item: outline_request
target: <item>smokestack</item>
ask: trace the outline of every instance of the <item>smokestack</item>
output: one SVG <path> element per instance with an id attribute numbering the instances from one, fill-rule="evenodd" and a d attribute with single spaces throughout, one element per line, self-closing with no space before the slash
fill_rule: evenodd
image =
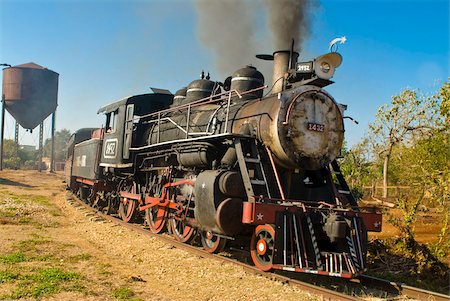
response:
<path id="1" fill-rule="evenodd" d="M 292 69 L 296 65 L 299 54 L 298 52 L 292 52 L 286 49 L 282 51 L 277 51 L 273 53 L 273 80 L 272 93 L 278 93 L 283 91 L 286 83 L 285 75 L 291 66 Z M 293 54 L 291 59 L 291 52 Z"/>

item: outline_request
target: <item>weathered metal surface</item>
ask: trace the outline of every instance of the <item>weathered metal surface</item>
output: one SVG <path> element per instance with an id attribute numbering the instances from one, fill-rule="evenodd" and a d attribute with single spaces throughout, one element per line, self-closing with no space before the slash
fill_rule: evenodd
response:
<path id="1" fill-rule="evenodd" d="M 284 90 L 285 84 L 285 75 L 289 68 L 296 65 L 297 59 L 299 55 L 297 52 L 292 52 L 292 62 L 290 61 L 291 57 L 290 58 L 291 52 L 289 51 L 278 51 L 273 54 L 274 63 L 273 66 L 273 74 L 272 93 L 275 94 L 280 92 Z"/>
<path id="2" fill-rule="evenodd" d="M 91 139 L 75 145 L 74 150 L 72 171 L 72 175 L 78 177 L 90 179 L 98 179 L 99 175 L 98 173 L 99 157 L 102 140 L 98 139 Z"/>
<path id="3" fill-rule="evenodd" d="M 231 83 L 231 90 L 236 90 L 240 92 L 240 93 L 264 86 L 264 77 L 255 67 L 251 66 L 247 66 L 234 72 L 232 76 Z M 248 97 L 257 98 L 261 98 L 263 95 L 263 90 L 258 90 L 249 94 Z"/>
<path id="4" fill-rule="evenodd" d="M 73 154 L 75 145 L 83 141 L 85 141 L 91 138 L 92 133 L 99 129 L 93 128 L 82 128 L 73 133 L 70 138 L 67 144 L 67 154 L 65 171 L 66 181 L 67 183 L 71 183 L 69 185 L 71 188 L 73 184 L 72 174 L 73 158 Z"/>
<path id="5" fill-rule="evenodd" d="M 326 166 L 336 158 L 340 153 L 344 137 L 344 127 L 341 112 L 337 104 L 329 94 L 317 87 L 304 86 L 294 90 L 286 96 L 289 104 L 286 109 L 281 111 L 279 118 L 278 134 L 286 154 L 292 160 L 301 168 L 309 170 L 315 170 L 320 168 Z"/>
<path id="6" fill-rule="evenodd" d="M 181 105 L 184 101 L 186 97 L 187 87 L 183 87 L 176 92 L 174 96 L 173 103 L 171 106 L 171 107 L 175 107 Z"/>
<path id="7" fill-rule="evenodd" d="M 232 175 L 228 172 L 213 170 L 208 170 L 200 173 L 196 179 L 195 186 L 195 207 L 194 211 L 196 220 L 202 228 L 210 230 L 216 233 L 231 235 L 239 232 L 242 228 L 241 215 L 242 217 L 242 199 L 230 198 L 231 195 L 224 194 L 221 190 L 234 194 L 239 193 L 239 190 L 229 188 L 226 182 L 230 180 Z"/>
<path id="8" fill-rule="evenodd" d="M 8 111 L 24 129 L 33 129 L 43 121 L 48 116 L 55 111 L 57 106 L 58 80 L 59 74 L 34 63 L 30 63 L 3 69 L 3 93 L 5 97 L 5 104 Z"/>
<path id="9" fill-rule="evenodd" d="M 317 170 L 327 165 L 339 155 L 344 136 L 344 131 L 341 113 L 334 99 L 323 90 L 314 86 L 303 86 L 282 94 L 280 101 L 274 96 L 251 102 L 242 108 L 238 113 L 233 123 L 233 132 L 239 133 L 243 127 L 251 126 L 255 132 L 257 138 L 267 145 L 276 157 L 279 164 L 291 169 L 300 168 L 308 170 Z M 308 129 L 308 123 L 317 123 L 323 125 L 323 131 L 315 131 Z"/>
<path id="10" fill-rule="evenodd" d="M 188 85 L 186 93 L 186 97 L 182 103 L 183 104 L 189 103 L 209 96 L 212 94 L 218 94 L 214 91 L 217 86 L 215 82 L 205 79 L 199 79 L 193 81 Z"/>
<path id="11" fill-rule="evenodd" d="M 98 112 L 107 114 L 109 122 L 104 134 L 101 163 L 113 167 L 125 166 L 129 160 L 128 151 L 131 146 L 138 146 L 147 143 L 148 134 L 143 133 L 149 128 L 148 124 L 134 123 L 134 116 L 142 116 L 160 110 L 168 108 L 173 101 L 173 95 L 163 94 L 143 94 L 124 98 L 111 104 L 102 107 Z M 114 119 L 114 129 L 112 122 Z"/>

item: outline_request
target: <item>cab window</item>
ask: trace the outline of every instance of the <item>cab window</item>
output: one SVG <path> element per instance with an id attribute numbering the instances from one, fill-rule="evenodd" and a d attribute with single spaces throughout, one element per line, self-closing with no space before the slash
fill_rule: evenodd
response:
<path id="1" fill-rule="evenodd" d="M 107 115 L 106 128 L 106 132 L 109 133 L 113 133 L 116 131 L 117 115 L 117 109 L 116 111 L 108 113 Z"/>

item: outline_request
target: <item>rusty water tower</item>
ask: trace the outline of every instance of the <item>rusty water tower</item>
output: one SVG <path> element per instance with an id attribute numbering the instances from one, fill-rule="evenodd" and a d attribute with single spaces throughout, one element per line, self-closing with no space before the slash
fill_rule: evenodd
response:
<path id="1" fill-rule="evenodd" d="M 54 142 L 55 120 L 55 113 L 57 105 L 58 83 L 59 74 L 53 71 L 34 63 L 21 64 L 23 65 L 11 66 L 3 69 L 2 102 L 1 146 L 0 149 L 0 171 L 3 167 L 3 147 L 4 129 L 5 109 L 9 112 L 16 121 L 15 134 L 15 139 L 18 144 L 18 136 L 19 124 L 24 128 L 31 131 L 40 124 L 39 143 L 39 170 L 41 170 L 41 165 L 43 153 L 43 121 L 52 113 L 52 127 L 51 131 L 52 139 L 51 170 L 53 172 L 54 158 Z"/>

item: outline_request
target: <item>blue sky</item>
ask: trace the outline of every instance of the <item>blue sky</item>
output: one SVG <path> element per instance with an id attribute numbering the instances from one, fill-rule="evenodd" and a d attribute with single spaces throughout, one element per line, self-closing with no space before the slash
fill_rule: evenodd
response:
<path id="1" fill-rule="evenodd" d="M 197 78 L 202 69 L 211 71 L 212 79 L 222 81 L 225 76 L 217 71 L 214 64 L 214 53 L 198 39 L 198 15 L 194 1 L 154 1 L 62 0 L 58 1 L 40 0 L 0 0 L 0 63 L 18 64 L 34 62 L 60 73 L 57 129 L 67 128 L 72 132 L 81 127 L 101 126 L 104 122 L 103 116 L 95 114 L 99 107 L 125 96 L 146 92 L 150 86 L 169 89 L 173 92 Z M 311 34 L 302 46 L 301 59 L 309 59 L 327 52 L 329 40 L 346 35 L 348 42 L 338 48 L 344 59 L 334 78 L 335 84 L 326 88 L 340 102 L 348 105 L 347 114 L 358 120 L 359 126 L 346 120 L 346 138 L 350 145 L 356 143 L 365 135 L 368 123 L 373 121 L 377 108 L 403 89 L 408 87 L 430 92 L 435 90 L 449 77 L 449 1 L 444 0 L 400 1 L 328 1 L 317 2 L 311 12 Z M 253 13 L 261 46 L 260 54 L 274 51 L 269 38 L 269 30 L 265 25 L 266 14 L 261 1 L 253 0 L 256 5 Z M 37 130 L 31 135 L 21 130 L 20 143 L 37 144 Z M 9 116 L 6 121 L 6 137 L 14 137 L 14 124 Z M 45 135 L 49 136 L 50 121 L 46 120 Z M 245 41 L 245 37 L 238 37 L 237 41 Z M 225 31 L 228 24 L 222 24 Z"/>

